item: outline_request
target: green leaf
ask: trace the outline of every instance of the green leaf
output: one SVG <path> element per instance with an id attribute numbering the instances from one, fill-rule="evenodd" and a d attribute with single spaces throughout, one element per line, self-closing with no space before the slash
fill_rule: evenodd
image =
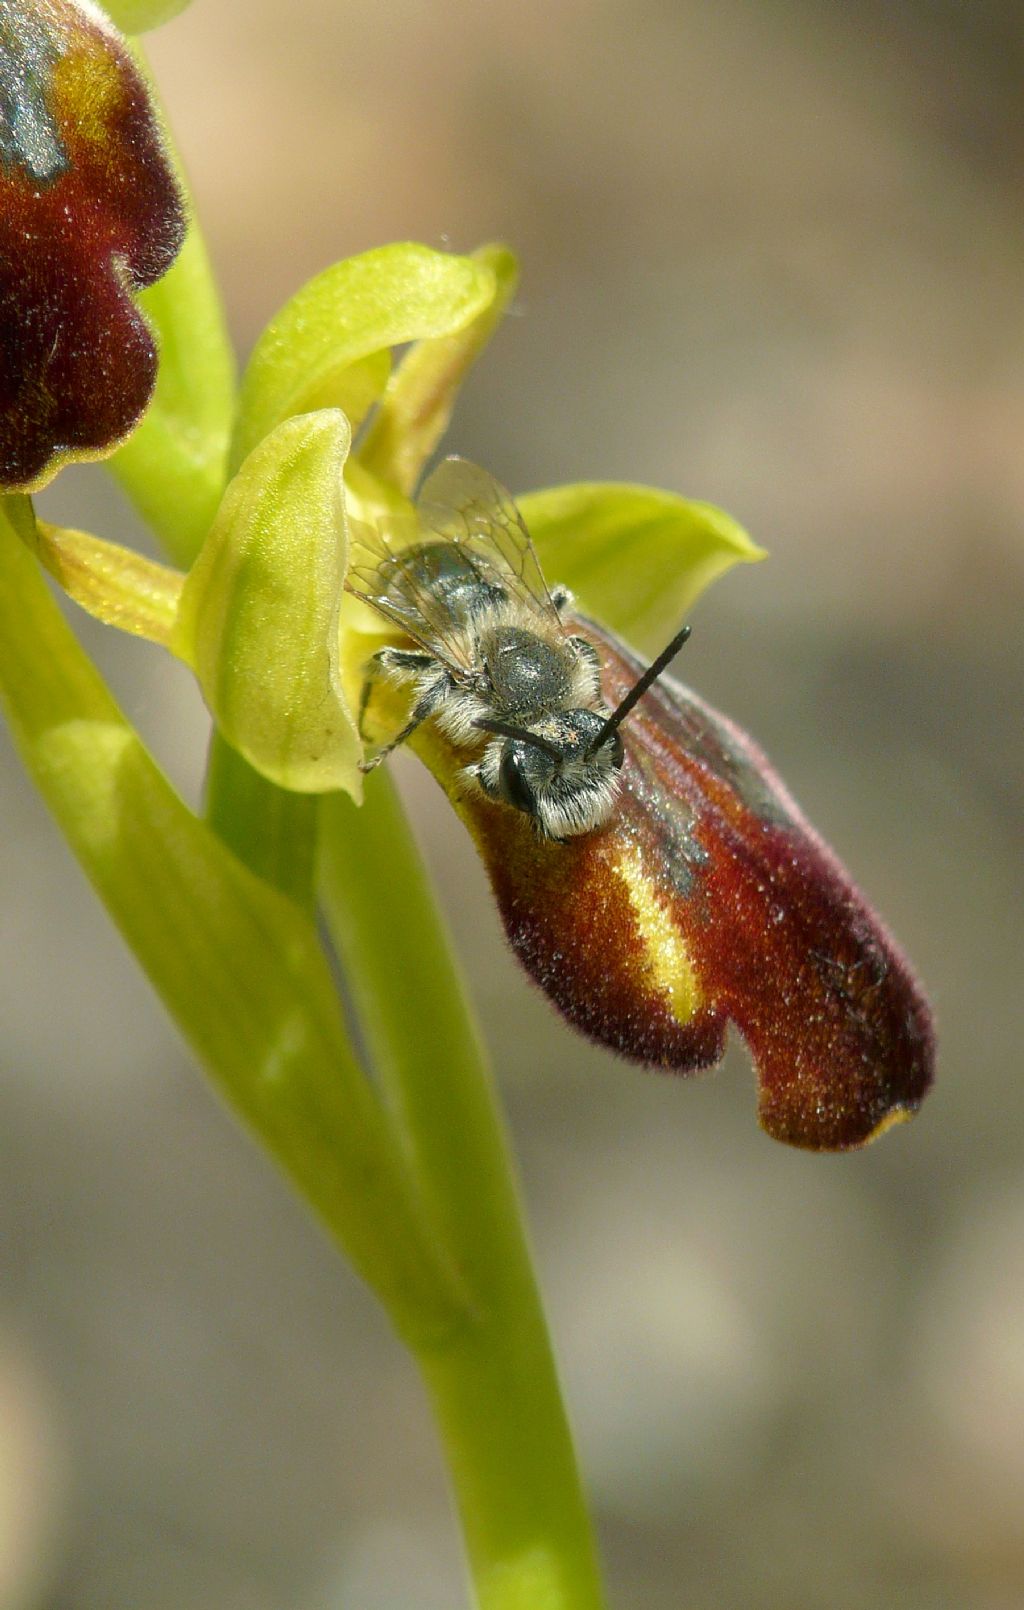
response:
<path id="1" fill-rule="evenodd" d="M 178 259 L 162 280 L 140 295 L 139 302 L 157 336 L 160 362 L 152 402 L 140 425 L 109 461 L 107 466 L 172 555 L 182 565 L 190 564 L 211 524 L 224 489 L 235 393 L 235 367 L 218 293 L 202 237 L 193 220 Z"/>
<path id="2" fill-rule="evenodd" d="M 516 500 L 532 536 L 548 580 L 570 586 L 582 607 L 640 646 L 659 644 L 676 629 L 704 588 L 736 563 L 758 561 L 766 555 L 732 518 L 714 506 L 655 489 L 625 483 L 582 483 L 527 493 Z"/>
<path id="3" fill-rule="evenodd" d="M 414 340 L 450 335 L 468 325 L 494 298 L 494 274 L 488 264 L 413 244 L 386 246 L 333 265 L 306 284 L 269 323 L 256 345 L 244 377 L 232 453 L 234 466 L 282 419 L 330 405 L 343 409 L 355 429 L 370 403 L 383 390 L 389 370 L 388 348 Z"/>
<path id="4" fill-rule="evenodd" d="M 173 646 L 195 669 L 205 697 L 225 737 L 265 777 L 285 788 L 311 793 L 341 788 L 361 796 L 360 741 L 338 677 L 339 617 L 346 562 L 343 471 L 350 440 L 348 421 L 335 409 L 285 420 L 251 453 L 228 488 L 210 534 L 185 583 Z"/>
<path id="5" fill-rule="evenodd" d="M 420 341 L 410 348 L 391 379 L 358 453 L 360 464 L 379 478 L 411 494 L 423 466 L 447 428 L 458 392 L 467 372 L 493 334 L 518 283 L 518 265 L 515 256 L 503 246 L 488 245 L 473 253 L 473 260 L 490 268 L 493 275 L 493 297 L 471 322 L 457 333 Z"/>
<path id="6" fill-rule="evenodd" d="M 287 1171 L 382 1298 L 401 1331 L 420 1342 L 448 1331 L 461 1304 L 460 1293 L 415 1199 L 375 1094 L 359 1068 L 348 1040 L 329 969 L 313 924 L 290 900 L 251 874 L 185 806 L 154 763 L 67 626 L 24 539 L 25 505 L 0 512 L 0 703 L 22 758 L 77 857 L 171 1015 L 223 1093 Z M 55 1004 L 60 1004 L 60 978 L 50 980 Z"/>
<path id="7" fill-rule="evenodd" d="M 138 34 L 160 26 L 186 8 L 191 0 L 103 0 L 103 8 L 117 27 L 130 34 Z"/>

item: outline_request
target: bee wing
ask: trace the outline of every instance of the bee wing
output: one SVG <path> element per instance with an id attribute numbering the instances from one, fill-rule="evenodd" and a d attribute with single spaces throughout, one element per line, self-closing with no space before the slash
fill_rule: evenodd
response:
<path id="1" fill-rule="evenodd" d="M 473 671 L 472 644 L 454 622 L 434 578 L 435 560 L 429 546 L 421 546 L 415 567 L 397 563 L 402 553 L 420 542 L 422 534 L 417 520 L 385 515 L 375 527 L 351 518 L 349 522 L 349 562 L 345 588 L 394 624 L 403 633 L 458 674 Z"/>
<path id="2" fill-rule="evenodd" d="M 450 455 L 424 481 L 417 507 L 423 529 L 457 545 L 496 583 L 537 617 L 547 631 L 561 625 L 531 540 L 512 497 L 490 474 L 467 459 Z"/>

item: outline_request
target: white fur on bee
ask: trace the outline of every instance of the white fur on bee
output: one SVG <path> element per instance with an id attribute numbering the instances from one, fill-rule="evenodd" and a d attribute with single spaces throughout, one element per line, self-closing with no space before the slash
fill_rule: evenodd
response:
<path id="1" fill-rule="evenodd" d="M 619 792 L 620 776 L 611 766 L 598 770 L 594 757 L 580 757 L 563 761 L 558 780 L 558 791 L 539 796 L 537 803 L 537 826 L 548 837 L 559 840 L 591 832 L 605 825 L 611 814 Z M 468 787 L 480 788 L 491 798 L 497 797 L 503 740 L 492 739 L 478 762 L 464 768 L 462 775 Z"/>

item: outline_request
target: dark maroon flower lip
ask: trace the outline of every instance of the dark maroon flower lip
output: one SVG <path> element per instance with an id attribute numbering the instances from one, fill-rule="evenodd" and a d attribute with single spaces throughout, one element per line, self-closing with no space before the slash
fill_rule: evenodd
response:
<path id="1" fill-rule="evenodd" d="M 6 0 L 0 21 L 0 485 L 30 491 L 47 482 L 66 460 L 106 456 L 129 434 L 149 402 L 156 376 L 157 352 L 147 324 L 132 300 L 132 293 L 154 282 L 171 266 L 185 234 L 182 200 L 163 147 L 144 83 L 123 41 L 94 13 L 65 0 Z"/>
<path id="2" fill-rule="evenodd" d="M 899 947 L 748 736 L 669 677 L 652 689 L 623 728 L 627 754 L 618 801 L 606 828 L 560 843 L 542 838 L 524 815 L 460 786 L 456 757 L 434 733 L 423 733 L 418 746 L 465 820 L 486 863 L 511 947 L 529 974 L 575 1027 L 634 1062 L 686 1075 L 719 1062 L 730 1021 L 748 1043 L 759 1082 L 759 1121 L 772 1137 L 812 1150 L 857 1148 L 916 1111 L 933 1081 L 934 1039 L 928 1003 Z M 612 706 L 637 679 L 642 663 L 606 629 L 580 622 L 602 657 L 605 697 Z"/>

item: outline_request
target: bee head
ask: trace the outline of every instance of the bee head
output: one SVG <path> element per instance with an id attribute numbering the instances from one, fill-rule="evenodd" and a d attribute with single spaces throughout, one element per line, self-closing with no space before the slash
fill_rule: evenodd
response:
<path id="1" fill-rule="evenodd" d="M 555 712 L 525 729 L 498 720 L 482 719 L 476 725 L 495 736 L 479 765 L 479 778 L 486 792 L 530 816 L 547 838 L 562 839 L 594 830 L 606 821 L 616 794 L 616 775 L 624 761 L 623 743 L 617 728 L 605 735 L 606 718 L 590 710 L 583 708 Z"/>

